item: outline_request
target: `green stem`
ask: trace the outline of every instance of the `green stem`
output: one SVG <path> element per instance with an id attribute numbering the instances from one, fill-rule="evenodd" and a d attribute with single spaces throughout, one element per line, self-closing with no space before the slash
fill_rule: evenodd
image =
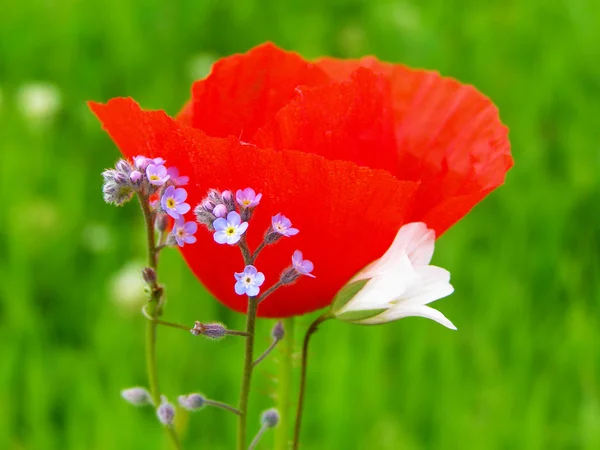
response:
<path id="1" fill-rule="evenodd" d="M 241 412 L 237 409 L 230 405 L 225 403 L 213 400 L 206 399 L 205 401 L 206 405 L 207 405 L 223 409 L 231 412 L 239 416 L 241 416 Z"/>
<path id="2" fill-rule="evenodd" d="M 332 318 L 329 311 L 318 317 L 318 318 L 311 324 L 306 333 L 304 338 L 302 352 L 301 372 L 300 379 L 300 387 L 297 407 L 293 443 L 293 450 L 297 450 L 299 446 L 300 432 L 306 384 L 306 379 L 308 356 L 308 348 L 311 336 L 317 331 L 319 325 L 326 320 Z"/>
<path id="3" fill-rule="evenodd" d="M 147 323 L 146 338 L 146 361 L 150 393 L 156 408 L 161 402 L 158 379 L 156 355 L 156 338 L 157 322 L 155 321 L 160 312 L 163 290 L 156 281 L 151 287 L 151 296 L 148 305 L 150 307 L 148 312 L 152 319 Z M 148 266 L 156 271 L 158 264 L 158 252 L 156 246 L 155 232 L 153 220 L 154 218 L 146 195 L 140 194 L 138 197 L 145 221 L 147 239 L 148 259 Z M 181 447 L 178 437 L 175 431 L 172 427 L 165 427 L 166 430 L 175 448 L 179 450 Z"/>
<path id="4" fill-rule="evenodd" d="M 253 367 L 255 367 L 267 357 L 275 348 L 280 341 L 281 340 L 275 339 L 274 339 L 270 345 L 253 363 Z"/>
<path id="5" fill-rule="evenodd" d="M 258 301 L 257 297 L 249 297 L 246 325 L 246 332 L 248 335 L 246 340 L 245 351 L 243 374 L 240 398 L 239 410 L 241 413 L 238 423 L 238 439 L 237 450 L 246 450 L 247 432 L 247 421 L 248 403 L 253 365 L 253 361 L 254 339 Z"/>
<path id="6" fill-rule="evenodd" d="M 289 431 L 291 421 L 292 389 L 293 361 L 294 343 L 294 319 L 291 317 L 283 320 L 285 335 L 282 342 L 279 347 L 279 364 L 278 387 L 277 392 L 278 410 L 280 414 L 280 420 L 278 426 L 275 430 L 275 450 L 288 450 L 290 438 Z"/>
<path id="7" fill-rule="evenodd" d="M 260 441 L 264 433 L 267 431 L 268 427 L 264 425 L 260 428 L 260 429 L 248 448 L 248 450 L 254 450 Z"/>

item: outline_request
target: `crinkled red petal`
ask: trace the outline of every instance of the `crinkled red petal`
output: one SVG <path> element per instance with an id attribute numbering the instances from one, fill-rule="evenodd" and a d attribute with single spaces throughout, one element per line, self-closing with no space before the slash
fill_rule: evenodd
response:
<path id="1" fill-rule="evenodd" d="M 347 161 L 331 161 L 317 155 L 286 150 L 277 151 L 244 144 L 234 138 L 216 138 L 177 122 L 160 111 L 143 111 L 132 99 L 114 99 L 105 105 L 90 103 L 92 109 L 125 156 L 130 157 L 141 154 L 151 157 L 161 156 L 167 160 L 167 165 L 178 166 L 181 174 L 190 176 L 191 182 L 187 187 L 189 201 L 193 206 L 201 200 L 209 188 L 232 189 L 251 187 L 264 195 L 250 224 L 247 237 L 251 247 L 256 247 L 270 223 L 271 216 L 279 212 L 289 217 L 300 233 L 265 249 L 255 264 L 266 276 L 265 289 L 276 282 L 282 269 L 290 265 L 292 252 L 299 248 L 315 265 L 315 279 L 301 278 L 296 284 L 278 291 L 259 305 L 259 315 L 266 317 L 286 317 L 305 313 L 327 306 L 338 289 L 362 267 L 383 254 L 397 231 L 412 211 L 414 197 L 418 184 L 410 181 L 399 181 L 385 171 L 363 167 Z M 246 308 L 246 299 L 234 293 L 234 272 L 242 270 L 244 265 L 238 248 L 216 244 L 208 230 L 201 229 L 197 234 L 198 242 L 184 247 L 182 252 L 190 267 L 214 296 L 231 308 L 243 312 Z"/>
<path id="2" fill-rule="evenodd" d="M 391 171 L 398 179 L 421 181 L 415 209 L 410 217 L 411 221 L 424 221 L 440 235 L 463 216 L 492 190 L 503 183 L 507 172 L 513 163 L 507 129 L 500 121 L 497 109 L 489 99 L 472 87 L 430 71 L 415 70 L 399 65 L 379 62 L 373 56 L 358 60 L 344 61 L 331 58 L 322 58 L 316 63 L 332 78 L 342 81 L 351 80 L 358 71 L 368 69 L 387 80 L 390 86 L 381 84 L 385 92 L 389 92 L 393 110 L 393 132 L 396 144 L 397 168 Z M 378 117 L 387 117 L 388 111 L 383 109 Z"/>
<path id="3" fill-rule="evenodd" d="M 360 68 L 352 74 L 349 80 L 331 82 L 313 87 L 303 86 L 296 89 L 297 95 L 276 114 L 271 122 L 260 129 L 251 141 L 257 145 L 279 149 L 290 148 L 320 155 L 331 160 L 350 160 L 362 166 L 386 170 L 393 174 L 397 168 L 397 158 L 394 134 L 394 120 L 389 81 L 383 76 L 366 69 Z"/>
<path id="4" fill-rule="evenodd" d="M 305 61 L 296 53 L 283 51 L 271 43 L 267 43 L 254 48 L 247 53 L 234 55 L 222 59 L 215 63 L 209 76 L 205 79 L 195 82 L 192 89 L 192 107 L 191 123 L 193 127 L 201 129 L 210 136 L 225 137 L 232 135 L 246 142 L 252 135 L 295 95 L 295 89 L 301 85 L 316 85 L 330 81 L 326 74 L 312 63 Z M 189 117 L 184 115 L 184 121 Z"/>

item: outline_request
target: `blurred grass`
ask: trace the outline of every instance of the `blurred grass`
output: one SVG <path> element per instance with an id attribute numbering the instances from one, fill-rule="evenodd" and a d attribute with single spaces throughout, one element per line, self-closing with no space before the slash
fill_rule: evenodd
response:
<path id="1" fill-rule="evenodd" d="M 119 269 L 144 256 L 141 223 L 136 206 L 115 209 L 102 204 L 99 172 L 117 159 L 117 151 L 85 106 L 85 101 L 130 94 L 146 108 L 163 108 L 174 114 L 187 98 L 192 79 L 206 71 L 212 58 L 232 54 L 269 39 L 312 58 L 325 54 L 346 57 L 374 54 L 383 59 L 432 69 L 474 84 L 496 102 L 510 130 L 516 164 L 506 183 L 440 240 L 434 262 L 451 270 L 456 293 L 438 305 L 459 327 L 457 334 L 422 319 L 408 319 L 383 327 L 363 328 L 328 323 L 314 339 L 304 433 L 304 449 L 600 449 L 600 205 L 600 49 L 600 4 L 591 0 L 421 2 L 393 1 L 239 1 L 165 2 L 157 0 L 55 1 L 1 2 L 0 7 L 0 184 L 3 201 L 0 220 L 0 449 L 169 449 L 151 410 L 130 408 L 119 397 L 120 388 L 145 383 L 143 352 L 143 320 L 135 309 L 114 301 L 110 281 Z M 176 330 L 161 329 L 159 343 L 161 382 L 168 396 L 199 390 L 213 398 L 236 402 L 243 344 L 234 338 L 217 344 L 187 337 Z M 161 265 L 170 300 L 167 319 L 184 322 L 199 318 L 218 319 L 240 329 L 243 320 L 208 297 L 175 252 L 167 253 Z M 209 410 L 191 416 L 186 442 L 196 448 L 230 449 L 235 439 L 235 420 L 223 411 Z M 33 124 L 19 113 L 16 91 L 25 83 L 40 80 L 56 84 L 62 96 L 62 108 L 52 121 Z M 268 396 L 276 390 L 275 366 L 272 361 L 259 368 L 253 401 L 253 415 L 272 404 Z M 270 322 L 261 324 L 258 343 L 267 346 Z M 300 318 L 297 329 L 304 330 L 310 318 Z M 270 448 L 271 435 L 260 448 Z"/>

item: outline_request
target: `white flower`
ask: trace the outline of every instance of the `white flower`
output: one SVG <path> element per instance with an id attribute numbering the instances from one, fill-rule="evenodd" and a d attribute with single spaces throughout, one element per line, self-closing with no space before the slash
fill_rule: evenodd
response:
<path id="1" fill-rule="evenodd" d="M 365 324 L 379 324 L 411 316 L 425 317 L 435 321 L 451 329 L 457 329 L 442 313 L 426 305 L 436 300 L 450 295 L 454 290 L 451 284 L 449 272 L 439 267 L 429 265 L 434 251 L 435 232 L 422 223 L 411 223 L 401 227 L 389 249 L 381 258 L 370 264 L 357 274 L 338 294 L 333 304 L 332 311 L 336 318 L 354 323 Z"/>
<path id="2" fill-rule="evenodd" d="M 33 83 L 23 85 L 18 92 L 18 101 L 19 107 L 22 113 L 27 119 L 34 120 L 42 120 L 51 118 L 57 113 L 61 106 L 61 97 L 59 89 L 52 84 L 43 82 Z"/>

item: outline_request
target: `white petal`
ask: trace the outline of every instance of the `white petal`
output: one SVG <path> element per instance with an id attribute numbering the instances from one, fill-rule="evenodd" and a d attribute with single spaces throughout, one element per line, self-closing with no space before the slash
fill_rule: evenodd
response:
<path id="1" fill-rule="evenodd" d="M 372 278 L 380 272 L 390 270 L 403 255 L 408 255 L 410 262 L 414 265 L 427 265 L 431 260 L 434 250 L 435 232 L 427 228 L 426 224 L 419 222 L 413 222 L 405 225 L 401 227 L 391 245 L 384 255 L 379 259 L 371 263 L 357 274 L 352 280 L 355 281 L 362 279 Z"/>
<path id="2" fill-rule="evenodd" d="M 375 317 L 358 322 L 362 324 L 379 324 L 388 322 L 411 316 L 428 318 L 428 319 L 433 320 L 450 329 L 456 330 L 457 328 L 438 310 L 425 306 L 412 306 L 408 307 L 403 305 L 399 305 L 389 309 Z"/>
<path id="3" fill-rule="evenodd" d="M 404 296 L 409 296 L 413 291 L 421 292 L 421 278 L 414 270 L 407 255 L 404 254 L 399 256 L 389 267 L 384 267 L 378 272 L 373 272 L 373 277 L 366 284 L 345 306 L 341 308 L 338 314 L 350 311 L 379 309 L 391 306 L 393 301 Z"/>
<path id="4" fill-rule="evenodd" d="M 410 297 L 405 295 L 402 299 L 397 299 L 395 303 L 407 305 L 425 305 L 442 298 L 448 296 L 454 292 L 453 286 L 449 283 L 450 279 L 450 273 L 446 270 L 442 268 L 434 266 L 421 266 L 414 269 L 421 278 L 422 282 L 421 288 L 419 292 L 413 292 Z"/>
<path id="5" fill-rule="evenodd" d="M 406 229 L 406 234 L 411 233 L 409 238 L 407 240 L 406 250 L 413 266 L 424 266 L 429 264 L 432 258 L 434 252 L 435 238 L 435 231 L 427 228 L 427 226 L 423 223 L 412 223 L 404 226 L 401 230 Z"/>

